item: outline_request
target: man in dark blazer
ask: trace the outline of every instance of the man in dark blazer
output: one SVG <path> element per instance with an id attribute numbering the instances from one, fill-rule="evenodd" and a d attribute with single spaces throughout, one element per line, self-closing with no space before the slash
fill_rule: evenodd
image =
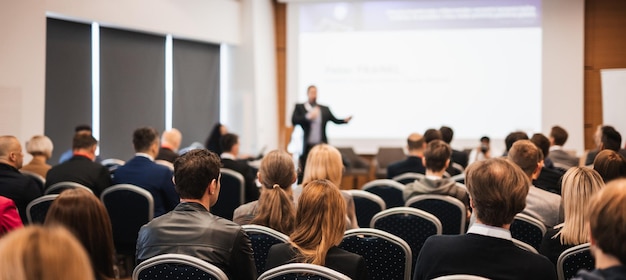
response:
<path id="1" fill-rule="evenodd" d="M 18 139 L 13 136 L 0 136 L 0 195 L 12 200 L 17 207 L 22 223 L 27 224 L 26 210 L 28 203 L 42 195 L 42 191 L 35 181 L 29 177 L 22 175 L 19 171 L 23 163 L 23 154 L 21 145 Z"/>
<path id="2" fill-rule="evenodd" d="M 180 131 L 176 128 L 172 128 L 171 130 L 164 131 L 161 138 L 161 146 L 157 155 L 156 160 L 164 160 L 173 163 L 179 155 L 178 150 L 180 147 L 182 139 L 182 135 Z"/>
<path id="3" fill-rule="evenodd" d="M 135 156 L 115 171 L 113 180 L 115 184 L 130 184 L 138 186 L 145 189 L 151 193 L 154 200 L 154 212 L 155 218 L 172 210 L 179 202 L 179 197 L 175 190 L 172 171 L 168 167 L 154 163 L 154 157 L 158 154 L 159 146 L 159 139 L 157 131 L 150 127 L 145 127 L 134 130 L 133 137 L 133 144 L 136 152 Z"/>
<path id="4" fill-rule="evenodd" d="M 393 163 L 387 166 L 387 176 L 390 180 L 394 177 L 408 172 L 425 174 L 426 170 L 422 162 L 423 154 L 426 144 L 425 138 L 421 135 L 417 133 L 412 133 L 407 139 L 408 157 L 404 160 Z"/>
<path id="5" fill-rule="evenodd" d="M 300 158 L 300 165 L 303 172 L 305 165 L 307 156 L 311 148 L 320 143 L 328 143 L 326 132 L 326 124 L 330 121 L 337 124 L 344 124 L 349 122 L 352 118 L 352 116 L 343 119 L 339 119 L 335 117 L 327 106 L 320 105 L 316 103 L 317 94 L 317 90 L 316 86 L 312 85 L 307 88 L 308 101 L 305 103 L 297 104 L 292 115 L 292 121 L 293 125 L 300 125 L 304 131 L 303 144 L 303 152 Z"/>
<path id="6" fill-rule="evenodd" d="M 431 279 L 441 276 L 457 274 L 464 274 L 480 276 L 492 279 L 556 279 L 556 274 L 554 266 L 546 257 L 518 248 L 513 242 L 509 228 L 516 214 L 524 209 L 530 182 L 525 173 L 517 166 L 506 159 L 495 158 L 476 162 L 469 166 L 466 172 L 466 185 L 470 194 L 470 204 L 476 217 L 475 222 L 464 235 L 446 235 L 432 236 L 427 239 L 419 254 L 415 267 L 414 280 L 423 279 Z"/>
<path id="7" fill-rule="evenodd" d="M 239 153 L 239 139 L 237 135 L 228 133 L 221 137 L 220 141 L 220 145 L 223 152 L 220 156 L 223 167 L 224 168 L 233 170 L 239 173 L 244 177 L 245 195 L 245 203 L 247 203 L 258 199 L 260 195 L 259 189 L 256 185 L 255 181 L 256 177 L 256 172 L 248 165 L 247 160 L 236 159 Z"/>
<path id="8" fill-rule="evenodd" d="M 452 149 L 451 161 L 460 164 L 463 168 L 467 168 L 469 158 L 469 154 L 463 151 Z M 448 144 L 450 145 L 451 142 L 454 134 L 453 129 L 447 126 L 442 126 L 439 130 L 442 136 L 442 140 Z"/>
<path id="9" fill-rule="evenodd" d="M 74 135 L 72 147 L 73 153 L 72 157 L 68 160 L 51 168 L 46 175 L 46 189 L 52 185 L 57 183 L 66 181 L 79 183 L 91 189 L 98 198 L 103 190 L 112 185 L 111 176 L 108 169 L 100 164 L 95 162 L 96 156 L 97 140 L 91 134 L 83 133 L 78 133 Z"/>

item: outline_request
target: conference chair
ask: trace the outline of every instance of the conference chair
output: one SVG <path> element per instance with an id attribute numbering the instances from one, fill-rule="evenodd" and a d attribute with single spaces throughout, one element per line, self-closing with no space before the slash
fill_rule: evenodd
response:
<path id="1" fill-rule="evenodd" d="M 386 209 L 386 205 L 383 199 L 376 195 L 372 193 L 366 191 L 360 190 L 351 190 L 347 191 L 352 195 L 354 201 L 356 216 L 360 228 L 369 227 L 372 217 L 378 213 Z"/>
<path id="2" fill-rule="evenodd" d="M 538 250 L 541 244 L 543 237 L 546 232 L 546 228 L 544 224 L 540 221 L 530 216 L 520 213 L 515 216 L 515 217 L 510 227 L 510 231 L 513 238 L 521 241 L 529 245 Z"/>
<path id="3" fill-rule="evenodd" d="M 239 173 L 230 169 L 222 168 L 220 169 L 221 175 L 221 186 L 219 196 L 216 204 L 211 207 L 210 210 L 213 214 L 232 221 L 234 210 L 239 206 L 244 203 L 244 177 Z"/>
<path id="4" fill-rule="evenodd" d="M 35 181 L 42 191 L 44 190 L 45 184 L 45 178 L 40 175 L 36 173 L 24 170 L 20 170 L 21 173 L 31 178 Z"/>
<path id="5" fill-rule="evenodd" d="M 257 271 L 257 275 L 261 275 L 264 271 L 265 266 L 270 247 L 276 244 L 289 242 L 289 237 L 282 233 L 271 228 L 259 225 L 243 225 L 242 228 L 248 235 L 251 241 Z"/>
<path id="6" fill-rule="evenodd" d="M 383 199 L 385 203 L 387 208 L 397 207 L 404 206 L 403 192 L 406 186 L 393 180 L 387 179 L 378 179 L 369 182 L 362 186 L 362 190 L 367 191 L 376 195 Z"/>
<path id="7" fill-rule="evenodd" d="M 375 174 L 377 179 L 383 179 L 387 178 L 387 166 L 392 163 L 400 161 L 406 158 L 403 148 L 399 147 L 380 147 L 374 159 L 375 169 Z"/>
<path id="8" fill-rule="evenodd" d="M 396 176 L 391 179 L 405 185 L 411 183 L 412 183 L 416 180 L 424 178 L 425 176 L 424 174 L 412 172 L 408 172 Z"/>
<path id="9" fill-rule="evenodd" d="M 462 173 L 451 177 L 450 179 L 457 182 L 458 183 L 464 184 L 465 182 L 465 173 Z"/>
<path id="10" fill-rule="evenodd" d="M 528 244 L 519 240 L 513 238 L 512 240 L 514 244 L 515 245 L 519 248 L 523 249 L 530 252 L 537 254 L 539 254 L 537 250 L 535 248 Z"/>
<path id="11" fill-rule="evenodd" d="M 306 280 L 310 279 L 323 280 L 350 280 L 349 277 L 341 273 L 326 267 L 307 263 L 290 263 L 273 268 L 260 275 L 256 280 Z"/>
<path id="12" fill-rule="evenodd" d="M 108 169 L 110 173 L 114 173 L 116 169 L 125 164 L 125 161 L 119 159 L 111 158 L 109 159 L 105 159 L 100 162 L 101 164 L 102 165 Z"/>
<path id="13" fill-rule="evenodd" d="M 413 262 L 412 251 L 409 245 L 403 239 L 399 237 L 384 231 L 370 228 L 359 228 L 346 231 L 339 247 L 347 251 L 363 256 L 365 260 L 370 279 L 405 280 L 411 279 L 411 269 Z M 416 256 L 419 252 L 414 253 Z"/>
<path id="14" fill-rule="evenodd" d="M 93 193 L 93 191 L 87 187 L 81 184 L 74 182 L 65 181 L 63 182 L 56 183 L 52 185 L 45 190 L 44 195 L 53 194 L 59 194 L 63 191 L 67 189 L 76 188 L 81 188 Z"/>
<path id="15" fill-rule="evenodd" d="M 412 252 L 414 252 L 412 262 L 415 263 L 418 255 L 427 238 L 433 235 L 442 235 L 442 226 L 440 221 L 433 215 L 425 211 L 409 207 L 397 207 L 385 210 L 375 215 L 372 219 L 370 227 L 388 232 L 403 239 L 410 247 Z"/>
<path id="16" fill-rule="evenodd" d="M 581 269 L 592 270 L 595 266 L 595 260 L 591 254 L 590 249 L 590 243 L 587 243 L 579 245 L 570 248 L 566 250 L 558 257 L 557 262 L 557 276 L 559 280 L 569 279 L 576 275 L 577 271 Z"/>
<path id="17" fill-rule="evenodd" d="M 467 210 L 465 205 L 459 200 L 457 198 L 446 195 L 436 194 L 422 194 L 411 197 L 405 204 L 406 207 L 410 207 L 422 210 L 432 214 L 438 218 L 442 225 L 442 234 L 461 234 L 465 233 Z"/>
<path id="18" fill-rule="evenodd" d="M 129 256 L 134 256 L 135 252 L 139 229 L 145 224 L 152 220 L 154 216 L 154 201 L 150 192 L 140 187 L 128 184 L 118 184 L 105 189 L 102 193 L 100 198 L 108 212 L 111 221 L 114 241 L 117 253 Z"/>
<path id="19" fill-rule="evenodd" d="M 43 224 L 48 211 L 50 207 L 53 202 L 58 196 L 58 194 L 52 194 L 50 195 L 45 195 L 41 197 L 37 198 L 32 201 L 27 205 L 26 210 L 27 219 L 29 224 Z"/>
<path id="20" fill-rule="evenodd" d="M 173 163 L 170 162 L 165 160 L 155 160 L 154 162 L 160 165 L 166 166 L 167 167 L 172 171 L 174 171 L 174 168 Z"/>
<path id="21" fill-rule="evenodd" d="M 460 274 L 456 274 L 454 275 L 450 275 L 442 276 L 435 278 L 431 279 L 434 280 L 489 280 L 489 278 L 473 275 Z"/>
<path id="22" fill-rule="evenodd" d="M 218 267 L 203 260 L 192 256 L 180 254 L 165 254 L 156 256 L 144 261 L 135 268 L 132 274 L 132 280 L 174 280 L 178 279 L 185 280 L 228 280 L 227 275 Z"/>

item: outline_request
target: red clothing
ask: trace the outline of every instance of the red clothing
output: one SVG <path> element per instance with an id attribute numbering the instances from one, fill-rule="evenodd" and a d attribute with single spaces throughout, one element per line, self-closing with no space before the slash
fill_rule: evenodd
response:
<path id="1" fill-rule="evenodd" d="M 12 230 L 23 226 L 21 219 L 17 211 L 16 205 L 11 199 L 1 196 L 0 197 L 0 236 L 1 236 Z"/>

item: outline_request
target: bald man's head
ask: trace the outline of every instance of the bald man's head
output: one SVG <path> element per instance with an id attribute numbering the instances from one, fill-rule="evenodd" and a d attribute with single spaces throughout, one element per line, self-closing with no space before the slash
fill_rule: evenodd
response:
<path id="1" fill-rule="evenodd" d="M 5 135 L 7 136 L 0 136 L 0 162 L 10 165 L 18 169 L 22 168 L 23 160 L 23 156 L 21 144 L 17 138 L 13 136 Z"/>
<path id="2" fill-rule="evenodd" d="M 423 136 L 421 134 L 417 133 L 414 133 L 410 134 L 407 140 L 407 143 L 409 151 L 414 150 L 419 150 L 424 148 L 425 140 Z"/>
<path id="3" fill-rule="evenodd" d="M 181 144 L 182 140 L 182 136 L 181 132 L 177 129 L 173 128 L 171 129 L 163 132 L 161 142 L 162 146 L 169 146 L 172 150 L 177 151 L 179 148 Z"/>

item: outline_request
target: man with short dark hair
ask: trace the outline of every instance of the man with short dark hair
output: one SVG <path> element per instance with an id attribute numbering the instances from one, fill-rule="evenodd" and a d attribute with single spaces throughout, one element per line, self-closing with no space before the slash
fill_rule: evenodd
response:
<path id="1" fill-rule="evenodd" d="M 57 183 L 66 181 L 75 182 L 90 188 L 97 197 L 107 188 L 112 185 L 111 176 L 109 170 L 105 167 L 95 162 L 96 157 L 95 153 L 97 148 L 97 140 L 91 134 L 83 133 L 78 133 L 74 135 L 72 147 L 73 156 L 68 160 L 51 168 L 46 175 L 46 182 L 45 187 L 46 189 Z"/>
<path id="2" fill-rule="evenodd" d="M 452 153 L 451 158 L 452 162 L 458 163 L 459 164 L 464 168 L 466 168 L 468 164 L 469 156 L 466 152 L 453 149 L 452 148 Z M 445 126 L 441 126 L 439 130 L 442 136 L 442 140 L 448 144 L 450 145 L 453 138 L 454 133 L 452 129 L 452 128 Z"/>
<path id="3" fill-rule="evenodd" d="M 545 154 L 545 157 L 550 159 L 554 163 L 555 167 L 561 168 L 565 170 L 575 166 L 579 166 L 579 158 L 572 155 L 565 151 L 563 147 L 568 138 L 568 134 L 566 130 L 559 126 L 553 126 L 550 131 L 549 138 L 550 143 L 549 154 Z"/>
<path id="4" fill-rule="evenodd" d="M 443 175 L 450 162 L 451 149 L 448 144 L 440 140 L 433 140 L 427 145 L 422 161 L 426 168 L 426 173 L 424 178 L 418 179 L 411 183 L 407 184 L 403 194 L 405 200 L 417 195 L 428 194 L 438 194 L 447 195 L 455 198 L 464 203 L 469 215 L 469 198 L 466 188 L 454 181 L 448 178 L 443 178 Z"/>
<path id="5" fill-rule="evenodd" d="M 616 152 L 619 152 L 621 144 L 621 139 L 622 141 L 621 135 L 614 127 L 610 126 L 603 126 L 601 129 L 601 145 L 600 150 L 608 149 L 612 150 Z"/>
<path id="6" fill-rule="evenodd" d="M 115 184 L 131 184 L 145 189 L 150 192 L 154 200 L 154 213 L 155 217 L 162 215 L 167 212 L 172 210 L 179 203 L 179 198 L 175 190 L 172 180 L 173 175 L 171 170 L 167 167 L 154 162 L 154 159 L 158 153 L 159 149 L 159 139 L 158 132 L 154 129 L 150 127 L 144 127 L 135 130 L 133 134 L 133 143 L 136 153 L 134 157 L 115 170 L 113 180 Z"/>
<path id="7" fill-rule="evenodd" d="M 140 262 L 160 254 L 175 253 L 193 256 L 204 260 L 220 268 L 231 279 L 251 280 L 257 277 L 256 269 L 250 239 L 240 226 L 228 220 L 212 215 L 209 211 L 211 206 L 217 202 L 220 190 L 220 160 L 217 155 L 205 149 L 197 149 L 188 152 L 177 159 L 174 163 L 174 179 L 177 193 L 181 196 L 180 202 L 173 211 L 154 219 L 140 229 L 138 237 L 136 257 Z"/>
<path id="8" fill-rule="evenodd" d="M 426 170 L 422 162 L 423 152 L 426 146 L 425 140 L 423 136 L 417 133 L 412 133 L 407 139 L 407 147 L 409 155 L 406 159 L 401 161 L 395 162 L 387 166 L 387 177 L 390 179 L 399 175 L 410 172 L 424 174 Z"/>
<path id="9" fill-rule="evenodd" d="M 476 216 L 476 220 L 465 235 L 438 235 L 429 237 L 420 251 L 416 262 L 413 280 L 426 279 L 432 279 L 441 276 L 459 274 L 475 275 L 493 279 L 557 279 L 553 264 L 545 257 L 519 248 L 513 243 L 509 228 L 516 214 L 520 212 L 524 207 L 530 183 L 527 177 L 519 167 L 504 159 L 496 158 L 476 162 L 469 166 L 466 172 L 466 182 L 470 197 L 470 204 Z"/>
<path id="10" fill-rule="evenodd" d="M 506 149 L 502 156 L 507 156 L 509 151 L 514 143 L 518 141 L 519 140 L 529 140 L 529 139 L 528 135 L 524 132 L 520 131 L 516 131 L 508 134 L 505 139 L 505 147 Z"/>
<path id="11" fill-rule="evenodd" d="M 82 125 L 77 125 L 74 130 L 75 131 L 75 135 L 78 134 L 83 134 L 92 135 L 92 129 L 90 125 L 84 124 L 80 124 Z M 68 160 L 73 157 L 73 148 L 71 148 L 60 155 L 59 159 L 59 163 L 62 163 Z M 94 161 L 99 162 L 99 158 Z"/>
<path id="12" fill-rule="evenodd" d="M 220 156 L 224 168 L 233 170 L 239 173 L 244 177 L 245 195 L 245 203 L 247 203 L 258 199 L 260 195 L 260 191 L 255 182 L 256 174 L 248 164 L 246 160 L 241 160 L 237 159 L 239 152 L 239 138 L 236 134 L 227 133 L 220 138 L 220 145 L 223 152 Z"/>
<path id="13" fill-rule="evenodd" d="M 561 179 L 565 172 L 564 170 L 555 167 L 547 156 L 551 154 L 550 149 L 551 142 L 544 134 L 536 133 L 531 137 L 530 141 L 534 144 L 539 148 L 543 155 L 543 162 L 541 170 L 537 178 L 532 181 L 534 185 L 540 188 L 561 195 Z"/>

